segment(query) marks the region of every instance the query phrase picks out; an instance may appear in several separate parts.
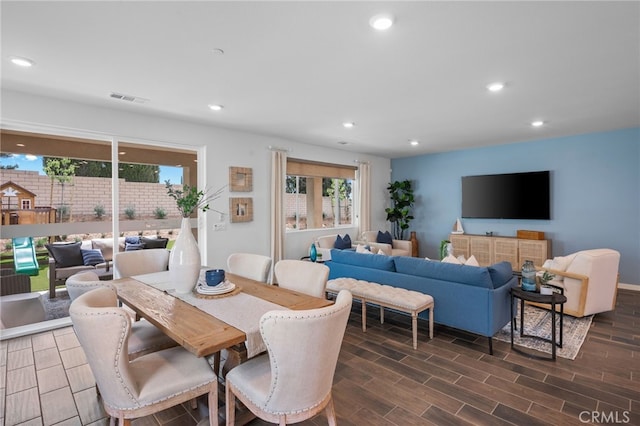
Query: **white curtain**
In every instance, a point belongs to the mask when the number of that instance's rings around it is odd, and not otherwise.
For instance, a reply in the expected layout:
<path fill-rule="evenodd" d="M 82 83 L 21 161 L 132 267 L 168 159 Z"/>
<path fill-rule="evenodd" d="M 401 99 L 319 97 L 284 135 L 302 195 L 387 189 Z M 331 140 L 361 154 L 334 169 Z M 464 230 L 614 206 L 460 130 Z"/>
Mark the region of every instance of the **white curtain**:
<path fill-rule="evenodd" d="M 280 260 L 284 258 L 285 225 L 284 212 L 284 199 L 286 180 L 287 152 L 280 150 L 273 150 L 271 156 L 272 165 L 271 170 L 271 228 L 270 232 L 271 242 L 271 257 L 274 265 Z M 271 268 L 269 282 L 272 284 L 273 268 Z"/>
<path fill-rule="evenodd" d="M 359 235 L 366 231 L 370 231 L 371 223 L 371 199 L 370 167 L 369 163 L 363 163 L 365 162 L 359 164 L 358 173 L 358 182 L 359 204 L 358 214 L 359 216 Z"/>

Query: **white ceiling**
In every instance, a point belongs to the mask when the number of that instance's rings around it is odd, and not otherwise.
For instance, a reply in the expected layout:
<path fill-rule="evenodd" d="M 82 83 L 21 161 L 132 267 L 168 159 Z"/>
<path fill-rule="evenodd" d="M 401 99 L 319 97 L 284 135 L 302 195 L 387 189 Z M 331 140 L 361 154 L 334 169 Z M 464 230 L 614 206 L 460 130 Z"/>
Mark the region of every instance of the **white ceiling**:
<path fill-rule="evenodd" d="M 1 1 L 2 88 L 9 89 L 276 136 L 297 141 L 394 158 L 436 152 L 640 126 L 640 2 L 628 2 L 267 2 L 181 2 Z M 375 32 L 367 23 L 379 11 L 394 14 L 396 23 L 388 32 Z M 111 91 L 147 99 L 147 104 L 129 103 L 109 98 Z M 25 56 L 37 63 L 26 70 L 11 65 L 9 56 Z M 505 81 L 508 87 L 500 93 L 489 93 L 485 86 L 492 81 Z M 547 121 L 544 127 L 534 129 L 528 124 L 536 118 Z M 217 114 L 206 107 L 213 102 L 226 106 Z M 355 121 L 356 127 L 346 130 L 341 123 Z M 410 147 L 408 139 L 420 140 L 420 146 Z M 213 54 L 215 48 L 224 49 L 224 55 Z"/>

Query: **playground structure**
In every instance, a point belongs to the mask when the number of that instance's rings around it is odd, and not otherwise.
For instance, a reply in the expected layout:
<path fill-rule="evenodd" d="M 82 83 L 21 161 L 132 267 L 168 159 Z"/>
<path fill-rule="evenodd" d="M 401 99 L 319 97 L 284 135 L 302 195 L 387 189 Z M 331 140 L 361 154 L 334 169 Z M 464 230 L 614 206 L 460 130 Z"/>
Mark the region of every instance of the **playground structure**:
<path fill-rule="evenodd" d="M 21 237 L 12 239 L 15 274 L 23 274 L 31 276 L 37 276 L 39 273 L 39 265 L 37 260 L 35 247 L 32 237 Z"/>
<path fill-rule="evenodd" d="M 22 225 L 29 224 L 43 224 L 56 222 L 56 209 L 49 207 L 35 207 L 35 200 L 36 194 L 19 185 L 9 181 L 0 186 L 1 204 L 2 225 L 11 225 L 18 224 Z"/>

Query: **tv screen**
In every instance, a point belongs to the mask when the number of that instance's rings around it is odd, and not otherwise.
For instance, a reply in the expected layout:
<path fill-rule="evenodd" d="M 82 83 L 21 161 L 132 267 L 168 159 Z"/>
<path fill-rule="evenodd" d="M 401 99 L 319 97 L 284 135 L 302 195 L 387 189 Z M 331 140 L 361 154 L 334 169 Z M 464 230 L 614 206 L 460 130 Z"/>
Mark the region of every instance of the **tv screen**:
<path fill-rule="evenodd" d="M 537 171 L 533 172 L 472 176 L 462 176 L 462 218 L 525 219 L 550 220 L 550 171 Z"/>

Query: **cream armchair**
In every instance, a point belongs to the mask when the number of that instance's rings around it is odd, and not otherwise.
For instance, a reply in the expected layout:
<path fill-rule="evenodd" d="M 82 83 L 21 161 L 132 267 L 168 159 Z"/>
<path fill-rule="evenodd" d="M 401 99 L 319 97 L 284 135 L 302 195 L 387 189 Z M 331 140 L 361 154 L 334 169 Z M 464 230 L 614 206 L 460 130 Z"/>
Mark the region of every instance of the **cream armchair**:
<path fill-rule="evenodd" d="M 412 256 L 412 245 L 411 241 L 393 239 L 392 244 L 378 243 L 377 240 L 378 231 L 365 231 L 362 235 L 363 240 L 372 247 L 383 251 L 386 255 L 401 256 Z"/>
<path fill-rule="evenodd" d="M 541 271 L 546 270 L 556 275 L 549 283 L 563 288 L 567 301 L 564 306 L 564 313 L 577 317 L 581 317 L 602 312 L 610 311 L 615 308 L 618 279 L 618 271 L 620 256 L 620 252 L 610 249 L 594 249 L 580 251 L 569 255 L 548 260 L 542 265 Z"/>

